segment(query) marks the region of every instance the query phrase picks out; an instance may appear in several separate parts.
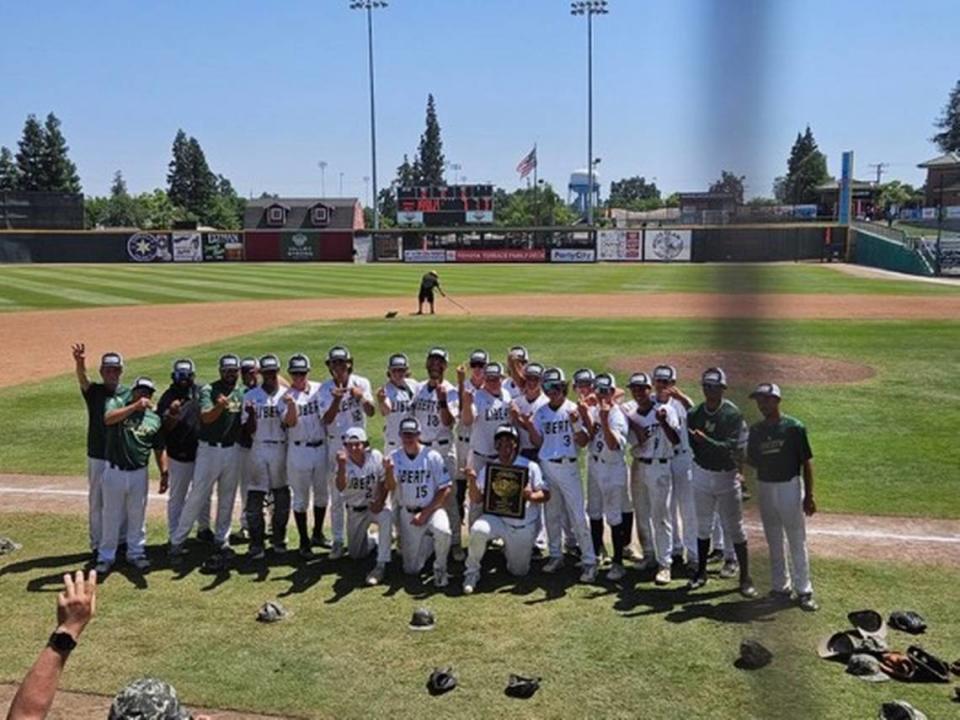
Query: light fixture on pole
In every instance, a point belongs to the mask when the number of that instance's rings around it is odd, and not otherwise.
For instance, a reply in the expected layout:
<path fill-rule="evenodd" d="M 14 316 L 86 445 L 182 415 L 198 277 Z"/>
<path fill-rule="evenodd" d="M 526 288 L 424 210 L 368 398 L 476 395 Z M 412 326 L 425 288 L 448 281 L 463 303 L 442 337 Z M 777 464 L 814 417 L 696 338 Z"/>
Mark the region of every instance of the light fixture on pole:
<path fill-rule="evenodd" d="M 340 171 L 339 176 L 339 196 L 343 198 L 343 183 L 344 173 Z"/>
<path fill-rule="evenodd" d="M 325 170 L 328 165 L 329 164 L 325 161 L 322 160 L 318 162 L 318 166 L 321 171 L 321 196 L 326 198 L 325 185 Z"/>
<path fill-rule="evenodd" d="M 607 0 L 578 0 L 571 3 L 571 14 L 585 16 L 587 20 L 587 68 L 588 80 L 587 125 L 588 144 L 587 153 L 587 167 L 589 187 L 587 197 L 587 226 L 593 226 L 593 196 L 594 192 L 593 169 L 593 101 L 592 97 L 593 89 L 592 56 L 593 43 L 592 36 L 592 16 L 608 14 Z"/>
<path fill-rule="evenodd" d="M 373 10 L 387 7 L 388 3 L 384 0 L 351 0 L 349 7 L 355 10 L 362 10 L 366 11 L 368 43 L 369 89 L 370 105 L 371 155 L 371 172 L 374 199 L 373 210 L 373 220 L 374 230 L 379 229 L 379 209 L 376 201 L 377 193 L 376 129 L 375 114 L 374 56 L 373 51 Z"/>

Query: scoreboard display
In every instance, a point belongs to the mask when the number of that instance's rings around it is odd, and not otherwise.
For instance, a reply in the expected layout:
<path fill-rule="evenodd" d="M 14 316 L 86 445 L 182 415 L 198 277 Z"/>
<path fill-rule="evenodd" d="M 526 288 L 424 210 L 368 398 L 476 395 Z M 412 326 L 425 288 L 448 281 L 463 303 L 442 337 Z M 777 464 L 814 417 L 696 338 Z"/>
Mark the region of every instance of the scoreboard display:
<path fill-rule="evenodd" d="M 397 189 L 397 224 L 402 225 L 420 225 L 438 227 L 448 227 L 475 224 L 491 224 L 494 220 L 493 194 L 495 188 L 491 185 L 446 185 L 448 186 L 401 187 Z"/>

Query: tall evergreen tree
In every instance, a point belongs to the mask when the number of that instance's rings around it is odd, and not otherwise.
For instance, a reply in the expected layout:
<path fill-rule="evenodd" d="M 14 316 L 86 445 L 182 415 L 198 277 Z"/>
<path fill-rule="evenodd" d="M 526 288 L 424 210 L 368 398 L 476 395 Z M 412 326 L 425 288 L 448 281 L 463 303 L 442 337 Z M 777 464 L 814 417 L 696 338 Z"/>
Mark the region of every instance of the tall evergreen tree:
<path fill-rule="evenodd" d="M 140 227 L 142 218 L 138 212 L 133 198 L 129 195 L 125 181 L 120 170 L 115 173 L 112 183 L 105 216 L 101 221 L 105 225 L 115 227 Z"/>
<path fill-rule="evenodd" d="M 188 138 L 183 130 L 179 129 L 173 142 L 172 149 L 172 158 L 169 164 L 167 177 L 169 198 L 174 205 L 180 207 L 186 207 L 190 200 L 192 184 L 191 177 L 191 168 Z"/>
<path fill-rule="evenodd" d="M 444 185 L 444 170 L 445 160 L 442 149 L 441 130 L 437 118 L 435 103 L 433 95 L 429 93 L 427 102 L 426 117 L 426 126 L 419 143 L 417 162 L 419 169 L 419 183 L 425 185 Z"/>
<path fill-rule="evenodd" d="M 205 219 L 217 195 L 217 178 L 210 169 L 200 144 L 194 137 L 190 137 L 188 143 L 188 150 L 191 184 L 191 190 L 186 209 L 201 220 Z"/>
<path fill-rule="evenodd" d="M 45 191 L 77 193 L 81 192 L 81 186 L 75 165 L 69 158 L 68 154 L 69 148 L 62 132 L 60 120 L 51 112 L 47 117 L 44 125 L 42 161 L 41 166 L 41 186 Z"/>
<path fill-rule="evenodd" d="M 12 191 L 17 189 L 19 185 L 19 172 L 12 153 L 6 146 L 0 147 L 0 191 Z"/>
<path fill-rule="evenodd" d="M 419 168 L 409 162 L 408 154 L 404 154 L 402 163 L 397 169 L 397 183 L 403 187 L 409 187 L 416 186 L 418 181 Z"/>
<path fill-rule="evenodd" d="M 18 173 L 18 189 L 24 191 L 38 191 L 44 189 L 43 182 L 44 130 L 34 114 L 29 114 L 25 122 L 21 138 L 18 144 L 19 149 L 16 155 L 16 162 Z"/>
<path fill-rule="evenodd" d="M 947 105 L 943 108 L 941 116 L 935 123 L 935 127 L 942 130 L 930 139 L 944 152 L 960 152 L 960 79 L 950 93 Z"/>
<path fill-rule="evenodd" d="M 808 124 L 803 134 L 798 133 L 788 160 L 788 171 L 780 191 L 784 201 L 795 204 L 810 203 L 815 202 L 817 198 L 815 187 L 829 180 L 825 155 L 819 149 Z"/>

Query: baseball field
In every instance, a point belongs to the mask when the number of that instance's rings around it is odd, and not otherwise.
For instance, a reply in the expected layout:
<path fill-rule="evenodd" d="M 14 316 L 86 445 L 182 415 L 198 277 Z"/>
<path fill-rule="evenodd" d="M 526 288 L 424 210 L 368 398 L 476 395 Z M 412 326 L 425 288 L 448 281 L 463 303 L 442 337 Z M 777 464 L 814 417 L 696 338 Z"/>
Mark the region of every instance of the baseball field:
<path fill-rule="evenodd" d="M 86 556 L 84 409 L 73 375 L 70 342 L 86 342 L 90 359 L 109 349 L 125 353 L 128 379 L 147 374 L 164 387 L 174 357 L 193 357 L 202 381 L 213 379 L 217 355 L 306 352 L 322 380 L 324 352 L 333 344 L 347 344 L 356 359 L 356 371 L 379 384 L 390 352 L 407 352 L 418 377 L 427 347 L 443 344 L 457 362 L 478 346 L 502 357 L 511 344 L 525 344 L 533 359 L 571 371 L 582 366 L 614 372 L 618 380 L 666 361 L 678 366 L 680 387 L 699 398 L 698 373 L 712 363 L 726 368 L 733 398 L 751 422 L 760 416 L 746 394 L 761 379 L 781 384 L 784 411 L 806 422 L 815 456 L 818 513 L 808 523 L 818 613 L 739 598 L 734 582 L 715 578 L 701 591 L 654 587 L 650 577 L 631 570 L 625 583 L 577 584 L 575 573 L 511 580 L 495 550 L 476 595 L 461 597 L 458 564 L 450 587 L 440 592 L 391 570 L 383 587 L 364 587 L 365 568 L 321 557 L 307 564 L 290 556 L 209 575 L 199 571 L 200 551 L 175 571 L 165 561 L 164 498 L 152 496 L 148 512 L 151 570 L 146 576 L 121 568 L 101 587 L 98 611 L 63 675 L 62 717 L 102 717 L 107 696 L 133 677 L 155 674 L 173 683 L 191 706 L 232 710 L 241 718 L 255 713 L 317 718 L 432 715 L 460 717 L 870 718 L 882 701 L 902 697 L 937 719 L 956 713 L 947 685 L 861 682 L 815 654 L 818 639 L 847 627 L 847 611 L 916 609 L 931 625 L 919 644 L 950 661 L 960 657 L 960 620 L 956 612 L 960 572 L 960 376 L 960 286 L 884 278 L 819 264 L 725 265 L 456 266 L 439 269 L 451 300 L 439 299 L 437 317 L 412 317 L 421 266 L 222 265 L 0 267 L 0 352 L 6 372 L 0 378 L 0 529 L 24 547 L 0 558 L 0 600 L 8 618 L 0 645 L 0 683 L 19 681 L 52 628 L 54 599 L 63 572 L 81 566 Z M 769 587 L 765 545 L 753 499 L 746 504 L 754 578 L 762 596 Z M 733 667 L 741 638 L 758 638 L 774 652 L 773 664 L 751 673 Z M 503 687 L 510 672 L 542 676 L 542 690 L 527 702 L 504 697 Z M 443 697 L 430 698 L 423 686 L 432 667 L 453 664 L 461 686 Z M 437 630 L 414 635 L 405 626 L 413 609 L 422 604 L 437 613 Z M 274 626 L 254 623 L 256 608 L 278 598 L 293 615 Z M 891 644 L 903 650 L 914 639 L 891 631 Z M 373 444 L 381 444 L 381 425 L 373 421 Z"/>

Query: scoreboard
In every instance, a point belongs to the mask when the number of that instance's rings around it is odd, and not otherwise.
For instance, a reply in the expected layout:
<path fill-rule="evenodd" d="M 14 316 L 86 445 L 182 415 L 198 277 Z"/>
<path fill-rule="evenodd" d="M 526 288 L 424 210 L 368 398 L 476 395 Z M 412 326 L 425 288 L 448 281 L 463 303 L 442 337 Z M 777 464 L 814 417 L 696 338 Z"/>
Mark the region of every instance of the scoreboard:
<path fill-rule="evenodd" d="M 397 224 L 402 225 L 420 225 L 438 227 L 447 227 L 474 224 L 489 224 L 494 222 L 494 210 L 493 201 L 494 187 L 490 185 L 448 185 L 444 186 L 410 187 L 401 187 L 397 189 Z"/>

